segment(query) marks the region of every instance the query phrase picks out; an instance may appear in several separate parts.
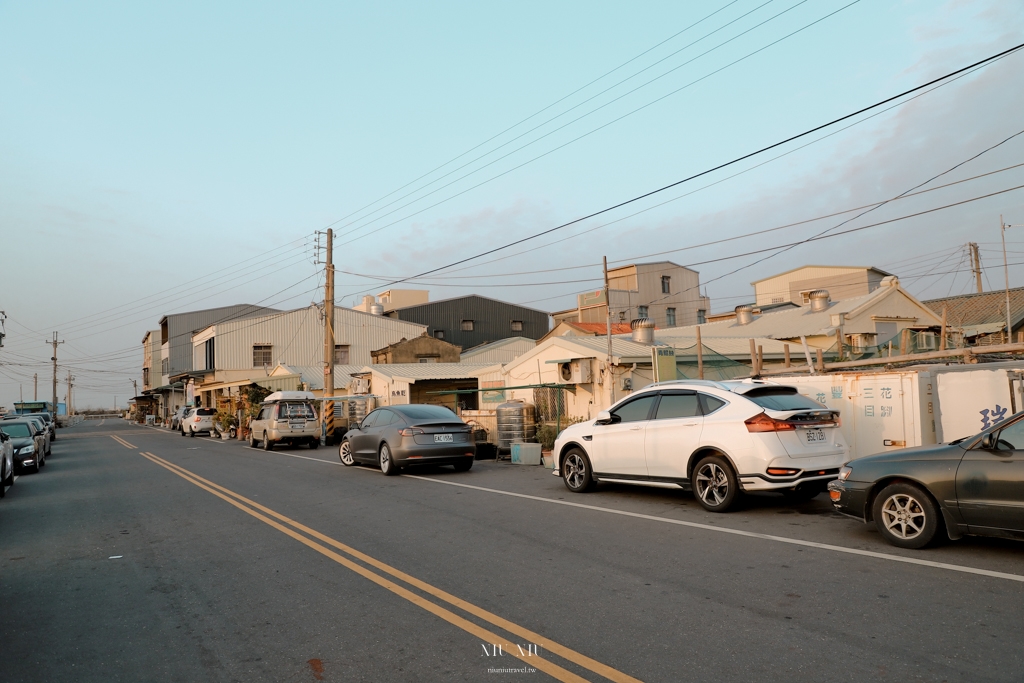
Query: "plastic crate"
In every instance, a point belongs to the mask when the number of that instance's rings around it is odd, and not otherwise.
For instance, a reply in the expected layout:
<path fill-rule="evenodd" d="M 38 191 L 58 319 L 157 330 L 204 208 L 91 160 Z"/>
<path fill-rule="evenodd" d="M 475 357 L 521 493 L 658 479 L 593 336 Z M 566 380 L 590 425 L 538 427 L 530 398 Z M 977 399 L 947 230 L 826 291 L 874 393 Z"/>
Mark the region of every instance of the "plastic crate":
<path fill-rule="evenodd" d="M 541 462 L 541 445 L 537 443 L 513 443 L 511 446 L 511 461 L 513 464 L 534 465 L 539 465 Z"/>

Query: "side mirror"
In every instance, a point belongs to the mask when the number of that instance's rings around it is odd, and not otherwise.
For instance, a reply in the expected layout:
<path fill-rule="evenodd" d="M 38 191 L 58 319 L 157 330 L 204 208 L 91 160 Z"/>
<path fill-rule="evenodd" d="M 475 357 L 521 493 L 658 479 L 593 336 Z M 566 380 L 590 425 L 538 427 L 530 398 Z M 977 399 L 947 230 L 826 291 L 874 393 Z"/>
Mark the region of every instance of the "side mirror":
<path fill-rule="evenodd" d="M 984 435 L 981 441 L 981 448 L 985 450 L 996 450 L 996 440 L 994 434 L 989 433 Z"/>
<path fill-rule="evenodd" d="M 597 425 L 605 425 L 612 424 L 618 421 L 615 416 L 612 416 L 609 411 L 603 410 L 598 413 L 595 423 Z"/>

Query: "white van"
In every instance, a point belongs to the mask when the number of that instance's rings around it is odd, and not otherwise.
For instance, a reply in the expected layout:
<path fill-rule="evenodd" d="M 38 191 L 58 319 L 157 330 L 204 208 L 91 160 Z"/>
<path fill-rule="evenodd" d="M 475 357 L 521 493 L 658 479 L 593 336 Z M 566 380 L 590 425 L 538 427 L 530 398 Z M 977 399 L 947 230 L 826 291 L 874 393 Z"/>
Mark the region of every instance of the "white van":
<path fill-rule="evenodd" d="M 316 398 L 312 393 L 304 391 L 279 391 L 271 394 L 265 399 L 259 413 L 250 424 L 249 445 L 254 448 L 261 442 L 264 450 L 272 450 L 275 444 L 307 445 L 312 449 L 319 448 L 321 431 L 316 409 Z"/>

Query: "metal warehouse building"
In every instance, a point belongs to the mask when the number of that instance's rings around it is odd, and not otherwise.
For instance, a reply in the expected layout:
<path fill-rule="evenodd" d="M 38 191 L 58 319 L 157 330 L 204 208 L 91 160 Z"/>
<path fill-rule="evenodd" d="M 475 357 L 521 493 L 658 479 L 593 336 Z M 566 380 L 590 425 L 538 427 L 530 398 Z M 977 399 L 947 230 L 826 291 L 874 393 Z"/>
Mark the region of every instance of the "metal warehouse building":
<path fill-rule="evenodd" d="M 476 295 L 470 295 L 389 310 L 385 315 L 392 318 L 427 325 L 429 334 L 435 337 L 467 349 L 484 343 L 512 337 L 524 337 L 535 340 L 545 335 L 549 328 L 549 315 L 545 312 Z"/>

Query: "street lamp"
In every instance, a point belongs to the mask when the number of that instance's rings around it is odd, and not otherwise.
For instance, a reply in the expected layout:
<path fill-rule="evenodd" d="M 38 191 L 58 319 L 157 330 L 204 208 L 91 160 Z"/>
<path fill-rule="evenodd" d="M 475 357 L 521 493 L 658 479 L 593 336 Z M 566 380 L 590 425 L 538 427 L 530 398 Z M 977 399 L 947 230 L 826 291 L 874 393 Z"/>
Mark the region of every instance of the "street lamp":
<path fill-rule="evenodd" d="M 1001 236 L 1004 262 L 1005 290 L 1006 320 L 1007 336 L 1006 343 L 1011 343 L 1012 327 L 1010 304 L 1008 269 L 1007 256 L 1005 240 L 1005 229 L 1015 227 L 1024 227 L 1024 225 L 1012 225 L 1004 223 L 1002 215 L 1000 215 Z"/>

